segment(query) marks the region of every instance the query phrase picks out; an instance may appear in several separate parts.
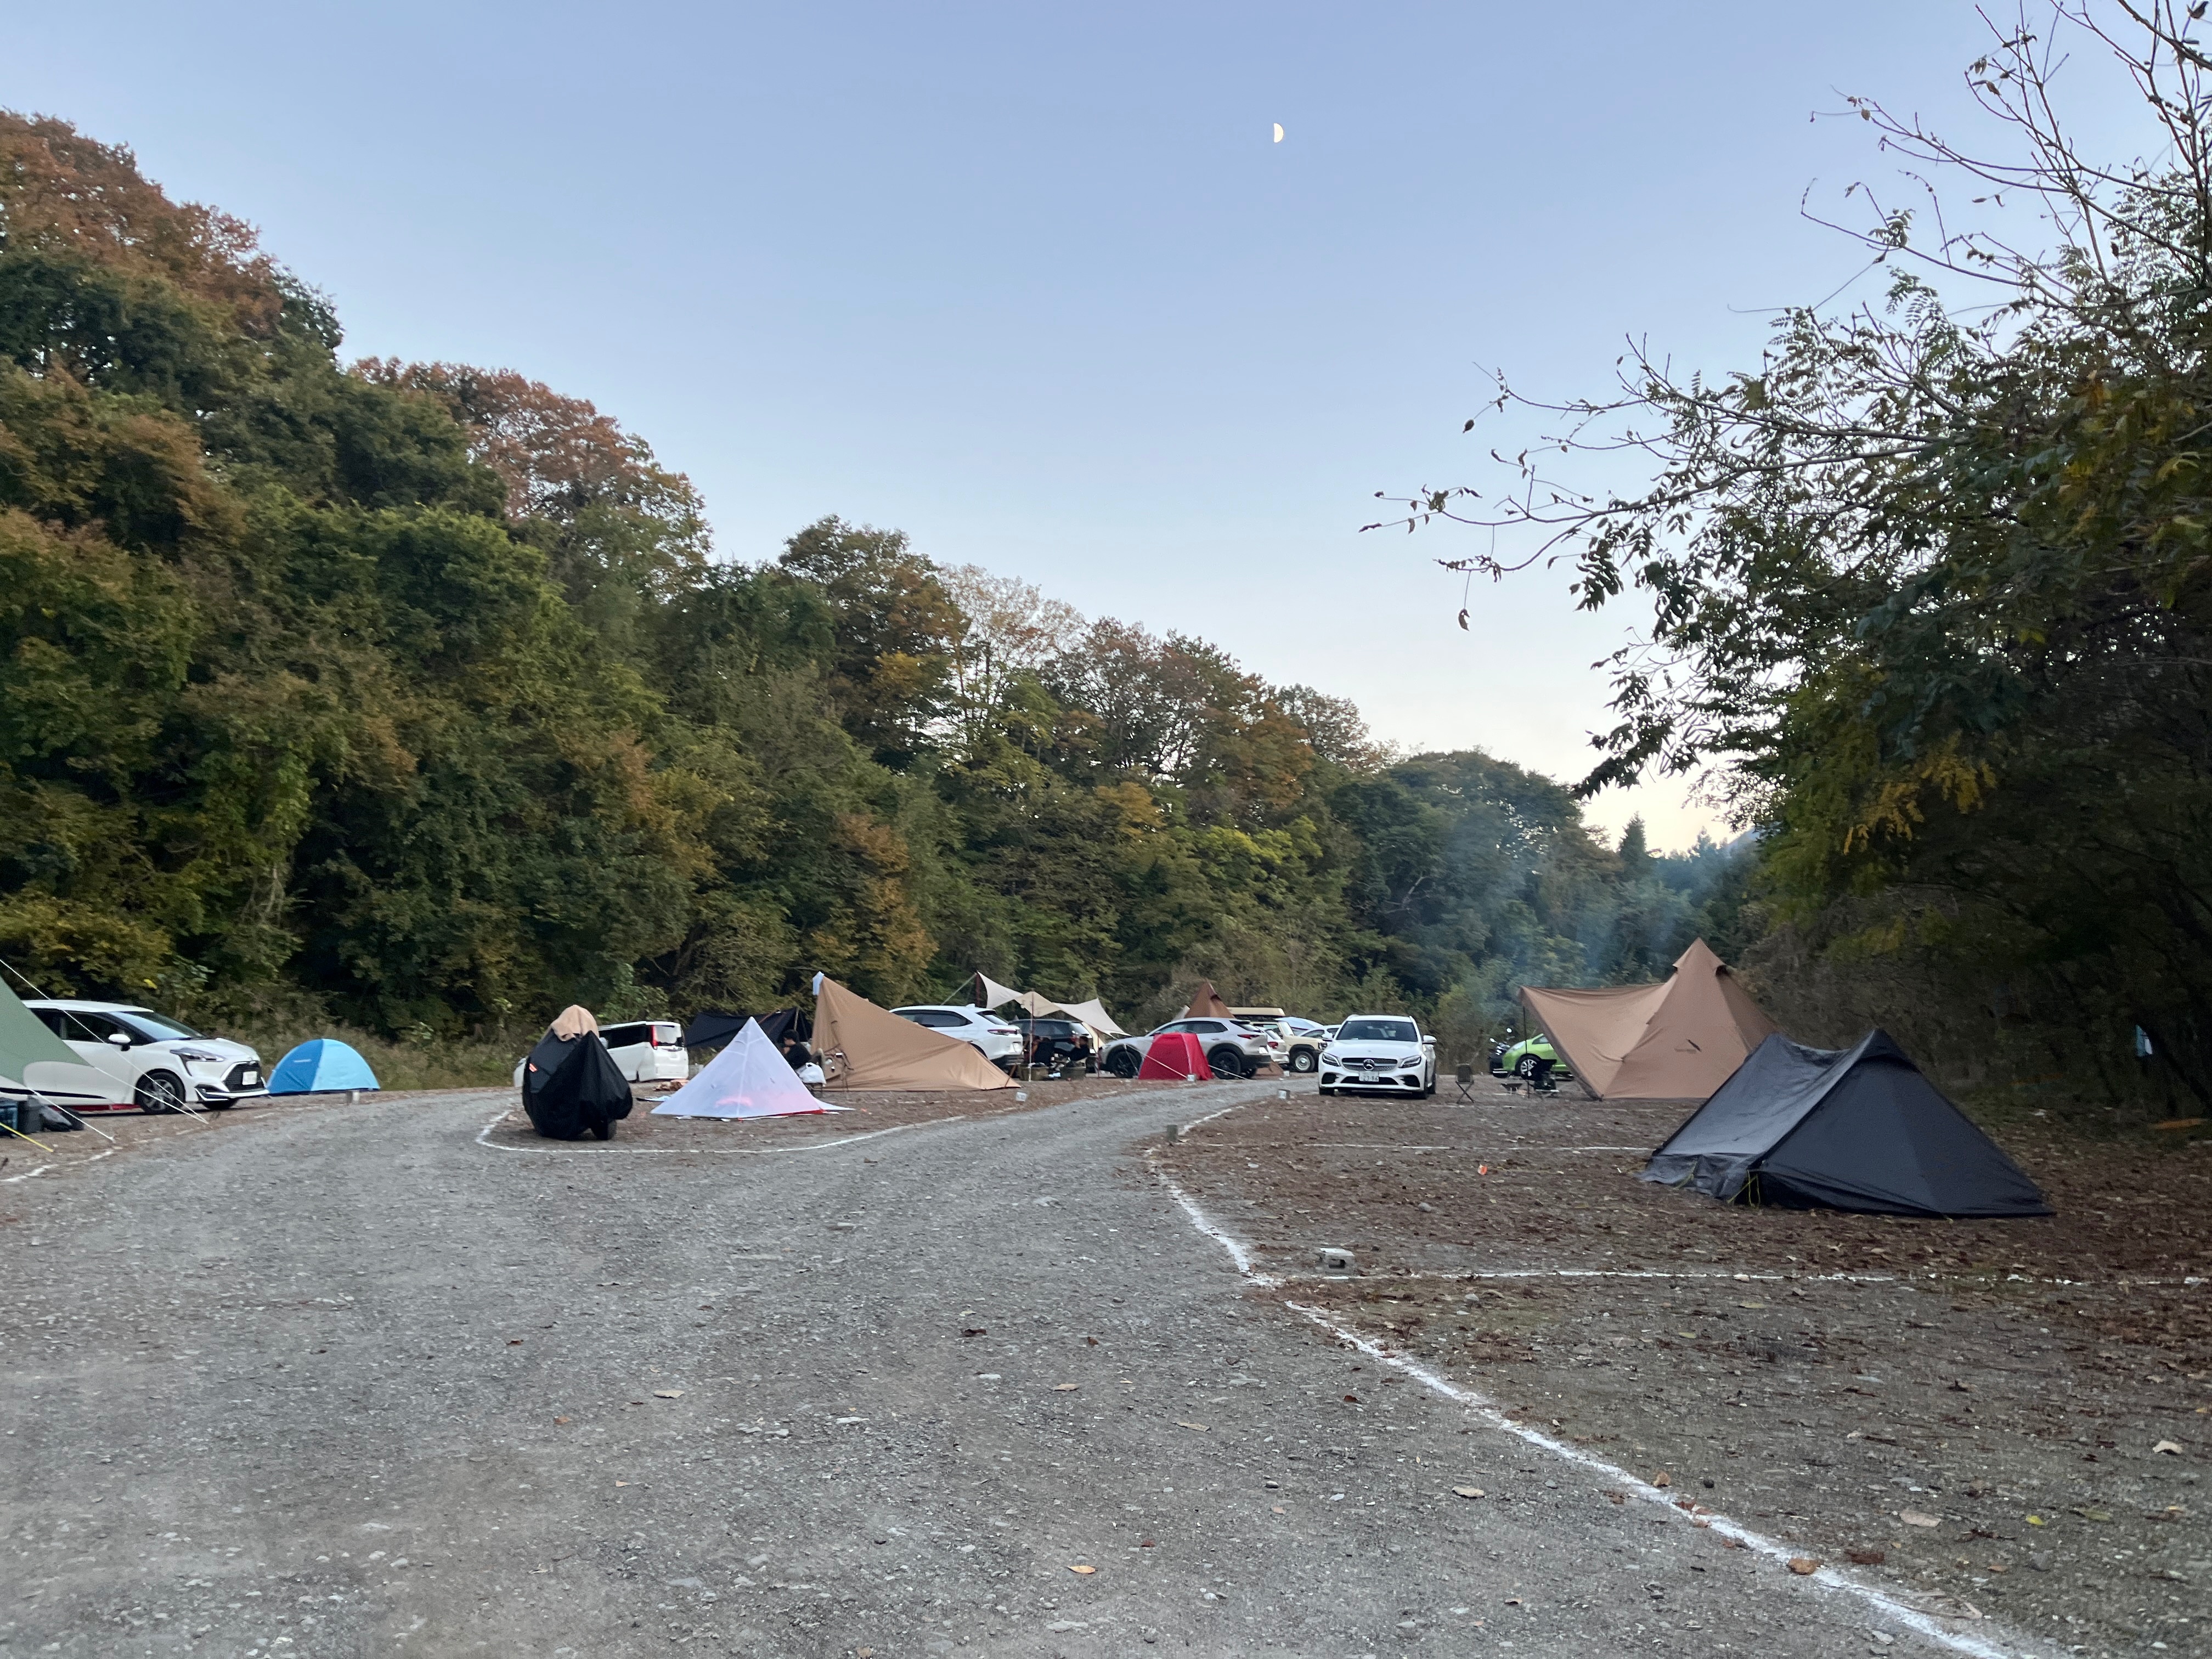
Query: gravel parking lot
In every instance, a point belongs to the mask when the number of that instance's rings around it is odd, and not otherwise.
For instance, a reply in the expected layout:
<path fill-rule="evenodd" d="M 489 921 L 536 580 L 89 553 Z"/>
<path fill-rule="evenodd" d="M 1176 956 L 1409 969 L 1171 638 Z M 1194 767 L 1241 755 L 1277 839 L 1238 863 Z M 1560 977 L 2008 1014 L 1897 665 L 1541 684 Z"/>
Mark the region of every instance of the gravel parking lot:
<path fill-rule="evenodd" d="M 39 1270 L 0 1306 L 11 1403 L 0 1491 L 10 1563 L 0 1654 L 609 1656 L 690 1651 L 773 1656 L 1206 1654 L 2026 1652 L 1990 1620 L 1929 1620 L 1816 1577 L 1510 1433 L 1286 1304 L 1311 1298 L 1256 1286 L 1200 1221 L 1242 1229 L 1253 1213 L 1187 1209 L 1153 1157 L 1168 1127 L 1230 1110 L 1197 1132 L 1200 1150 L 1297 1086 L 1256 1081 L 1032 1100 L 1029 1110 L 777 1140 L 745 1133 L 666 1157 L 635 1140 L 555 1146 L 500 1131 L 507 1091 L 246 1109 L 214 1129 L 158 1119 L 109 1124 L 125 1144 L 1 1171 L 0 1236 Z"/>

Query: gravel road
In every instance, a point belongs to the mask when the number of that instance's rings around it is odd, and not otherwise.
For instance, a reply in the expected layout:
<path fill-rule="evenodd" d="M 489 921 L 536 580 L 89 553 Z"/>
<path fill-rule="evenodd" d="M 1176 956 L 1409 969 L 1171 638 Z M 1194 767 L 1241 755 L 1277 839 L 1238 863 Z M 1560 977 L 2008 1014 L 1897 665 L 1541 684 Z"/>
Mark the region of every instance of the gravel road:
<path fill-rule="evenodd" d="M 0 1471 L 10 1571 L 0 1605 L 0 1655 L 1087 1655 L 1747 1653 L 1817 1656 L 1942 1650 L 1872 1607 L 1646 1503 L 1607 1501 L 1606 1480 L 1509 1437 L 1252 1289 L 1145 1165 L 1139 1142 L 1279 1085 L 1228 1083 L 930 1126 L 778 1154 L 657 1153 L 622 1142 L 511 1149 L 478 1140 L 506 1091 L 345 1109 L 258 1108 L 211 1133 L 172 1133 L 0 1190 L 0 1231 L 20 1272 L 0 1312 L 9 1405 Z"/>

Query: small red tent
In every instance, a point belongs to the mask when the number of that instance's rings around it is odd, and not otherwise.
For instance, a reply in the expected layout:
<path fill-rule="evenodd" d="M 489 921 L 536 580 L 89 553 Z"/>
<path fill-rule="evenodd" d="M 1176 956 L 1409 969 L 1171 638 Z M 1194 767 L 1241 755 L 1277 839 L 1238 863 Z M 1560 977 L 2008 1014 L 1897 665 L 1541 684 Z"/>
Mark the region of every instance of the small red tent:
<path fill-rule="evenodd" d="M 1139 1079 L 1211 1080 L 1213 1076 L 1196 1036 L 1185 1032 L 1168 1032 L 1155 1038 L 1150 1046 L 1138 1075 Z"/>

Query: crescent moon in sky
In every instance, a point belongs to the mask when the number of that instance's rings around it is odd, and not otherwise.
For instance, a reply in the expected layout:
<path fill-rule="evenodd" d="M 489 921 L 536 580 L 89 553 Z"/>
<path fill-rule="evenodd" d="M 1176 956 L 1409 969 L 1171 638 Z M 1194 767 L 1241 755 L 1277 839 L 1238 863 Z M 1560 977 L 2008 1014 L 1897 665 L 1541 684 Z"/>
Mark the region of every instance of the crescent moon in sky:
<path fill-rule="evenodd" d="M 1273 142 L 1279 143 L 1283 141 L 1285 135 L 1283 126 L 1279 123 L 1275 123 L 1273 128 Z"/>

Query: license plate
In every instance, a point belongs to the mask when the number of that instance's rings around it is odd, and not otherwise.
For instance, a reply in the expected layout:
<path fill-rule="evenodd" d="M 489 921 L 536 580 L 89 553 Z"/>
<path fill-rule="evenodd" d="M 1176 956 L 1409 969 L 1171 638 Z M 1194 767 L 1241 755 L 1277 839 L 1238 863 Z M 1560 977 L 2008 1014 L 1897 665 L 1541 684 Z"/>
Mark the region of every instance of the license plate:
<path fill-rule="evenodd" d="M 260 1074 L 256 1071 L 249 1070 L 242 1073 L 242 1086 L 258 1086 L 261 1080 Z"/>

